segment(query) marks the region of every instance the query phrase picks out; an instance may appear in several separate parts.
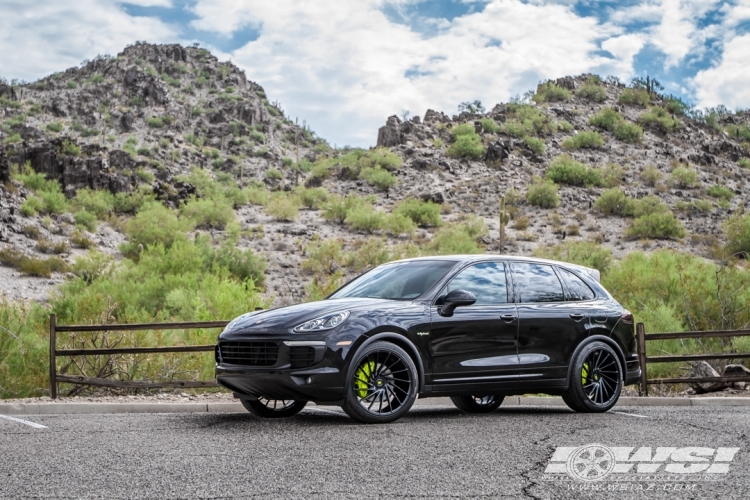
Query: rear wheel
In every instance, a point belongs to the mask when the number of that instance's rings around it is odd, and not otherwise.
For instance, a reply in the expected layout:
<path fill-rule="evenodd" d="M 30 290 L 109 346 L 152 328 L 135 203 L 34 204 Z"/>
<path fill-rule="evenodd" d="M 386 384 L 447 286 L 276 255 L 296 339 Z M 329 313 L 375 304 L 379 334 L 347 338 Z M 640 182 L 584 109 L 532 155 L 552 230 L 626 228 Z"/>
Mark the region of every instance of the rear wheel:
<path fill-rule="evenodd" d="M 364 348 L 361 353 L 357 353 L 353 363 L 354 369 L 347 386 L 347 392 L 343 409 L 352 418 L 365 423 L 386 423 L 394 421 L 402 416 L 410 409 L 416 398 L 418 387 L 418 373 L 413 361 L 403 349 L 389 342 L 379 341 Z"/>
<path fill-rule="evenodd" d="M 256 400 L 241 399 L 242 405 L 251 413 L 259 417 L 266 418 L 284 418 L 293 416 L 303 409 L 307 403 L 306 401 L 285 400 L 273 400 L 263 397 Z"/>
<path fill-rule="evenodd" d="M 501 395 L 487 395 L 485 396 L 453 396 L 450 398 L 456 407 L 465 412 L 470 413 L 488 413 L 496 410 L 502 403 L 505 396 Z"/>
<path fill-rule="evenodd" d="M 573 360 L 572 374 L 568 389 L 562 396 L 566 404 L 576 412 L 605 412 L 612 408 L 619 398 L 623 384 L 623 373 L 619 359 L 613 348 L 602 342 L 596 341 L 585 345 Z"/>

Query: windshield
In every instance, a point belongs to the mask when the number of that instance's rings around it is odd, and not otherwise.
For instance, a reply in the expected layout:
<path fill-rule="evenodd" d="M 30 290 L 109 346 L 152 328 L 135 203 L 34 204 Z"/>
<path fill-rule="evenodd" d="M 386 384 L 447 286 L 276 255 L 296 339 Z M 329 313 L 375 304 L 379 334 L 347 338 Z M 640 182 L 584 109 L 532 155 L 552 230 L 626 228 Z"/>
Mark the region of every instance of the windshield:
<path fill-rule="evenodd" d="M 413 300 L 428 290 L 448 272 L 456 263 L 455 261 L 435 260 L 433 261 L 414 261 L 381 265 L 366 273 L 345 286 L 329 298 L 378 298 L 396 300 Z"/>

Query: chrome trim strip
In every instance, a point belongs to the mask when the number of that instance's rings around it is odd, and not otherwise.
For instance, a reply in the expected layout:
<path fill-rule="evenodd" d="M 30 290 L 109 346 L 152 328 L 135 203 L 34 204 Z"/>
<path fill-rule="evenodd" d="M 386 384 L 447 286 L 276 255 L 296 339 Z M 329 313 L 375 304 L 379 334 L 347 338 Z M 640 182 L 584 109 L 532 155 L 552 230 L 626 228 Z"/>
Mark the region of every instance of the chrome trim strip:
<path fill-rule="evenodd" d="M 292 347 L 305 346 L 325 346 L 327 342 L 323 341 L 284 341 L 283 343 L 288 346 Z"/>
<path fill-rule="evenodd" d="M 513 375 L 501 375 L 497 376 L 475 377 L 456 378 L 448 379 L 441 379 L 433 380 L 433 383 L 449 382 L 478 381 L 488 380 L 507 379 L 519 378 L 524 377 L 538 377 L 543 375 L 541 374 L 517 374 Z"/>

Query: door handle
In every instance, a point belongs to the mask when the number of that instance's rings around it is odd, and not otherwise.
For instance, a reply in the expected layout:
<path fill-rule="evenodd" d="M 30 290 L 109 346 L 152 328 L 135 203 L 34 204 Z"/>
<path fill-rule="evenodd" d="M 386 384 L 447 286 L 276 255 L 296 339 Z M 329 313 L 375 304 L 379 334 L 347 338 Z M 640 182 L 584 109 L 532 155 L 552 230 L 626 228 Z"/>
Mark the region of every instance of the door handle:
<path fill-rule="evenodd" d="M 504 314 L 506 315 L 502 315 L 501 318 L 502 320 L 510 322 L 515 320 L 516 318 L 516 316 L 511 314 Z"/>
<path fill-rule="evenodd" d="M 575 313 L 571 313 L 569 316 L 576 321 L 580 321 L 581 319 L 585 318 L 585 314 Z"/>

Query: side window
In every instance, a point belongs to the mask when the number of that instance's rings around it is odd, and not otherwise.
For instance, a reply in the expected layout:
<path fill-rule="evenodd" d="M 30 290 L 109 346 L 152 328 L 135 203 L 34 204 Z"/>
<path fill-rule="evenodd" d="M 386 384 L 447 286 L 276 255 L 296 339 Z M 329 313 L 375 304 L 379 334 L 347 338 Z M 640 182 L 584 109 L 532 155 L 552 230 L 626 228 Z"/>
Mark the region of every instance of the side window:
<path fill-rule="evenodd" d="M 573 273 L 565 269 L 558 268 L 567 283 L 570 296 L 570 300 L 579 301 L 595 299 L 595 294 L 586 283 Z"/>
<path fill-rule="evenodd" d="M 513 272 L 520 294 L 520 302 L 553 302 L 564 301 L 563 288 L 559 280 L 552 267 L 548 265 L 529 263 L 513 263 Z"/>
<path fill-rule="evenodd" d="M 475 305 L 491 305 L 507 303 L 507 289 L 504 263 L 488 262 L 473 265 L 463 270 L 446 285 L 436 303 L 439 305 L 443 303 L 445 295 L 450 291 L 459 289 L 468 291 L 474 294 L 477 298 Z"/>

